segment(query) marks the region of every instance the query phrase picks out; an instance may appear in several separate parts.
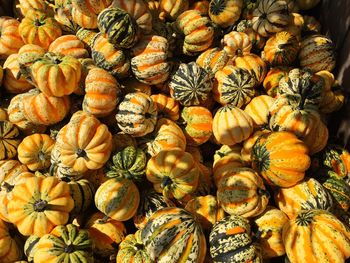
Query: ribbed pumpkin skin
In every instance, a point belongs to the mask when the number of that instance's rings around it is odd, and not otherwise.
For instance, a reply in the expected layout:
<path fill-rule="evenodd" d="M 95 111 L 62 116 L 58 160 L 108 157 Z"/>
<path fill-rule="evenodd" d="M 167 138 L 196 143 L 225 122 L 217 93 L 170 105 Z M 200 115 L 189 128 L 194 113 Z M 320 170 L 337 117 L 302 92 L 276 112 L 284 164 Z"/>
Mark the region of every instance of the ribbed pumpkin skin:
<path fill-rule="evenodd" d="M 280 210 L 271 206 L 268 206 L 264 213 L 260 215 L 254 219 L 254 223 L 257 228 L 257 235 L 259 236 L 257 241 L 261 247 L 263 258 L 272 258 L 281 256 L 285 254 L 285 249 L 282 238 L 282 231 L 284 226 L 288 221 L 288 217 Z"/>
<path fill-rule="evenodd" d="M 331 260 L 331 262 L 345 262 L 346 259 L 350 257 L 350 232 L 335 216 L 328 212 L 323 210 L 303 210 L 295 218 L 287 222 L 283 229 L 283 233 L 282 235 L 287 255 L 290 261 L 295 263 L 308 262 L 326 262 Z"/>
<path fill-rule="evenodd" d="M 37 249 L 37 245 L 40 239 L 41 238 L 35 235 L 32 235 L 28 237 L 24 245 L 24 253 L 27 258 L 29 262 L 33 262 L 34 258 L 34 254 L 35 254 Z"/>
<path fill-rule="evenodd" d="M 16 156 L 17 152 L 17 148 L 20 143 L 19 135 L 19 131 L 16 126 L 14 126 L 11 122 L 5 121 L 0 121 L 0 160 L 9 159 L 10 159 Z"/>
<path fill-rule="evenodd" d="M 290 33 L 286 31 L 282 31 L 271 37 L 267 41 L 263 52 L 262 57 L 266 60 L 273 66 L 288 66 L 292 64 L 297 57 L 299 50 L 299 43 L 296 37 Z"/>
<path fill-rule="evenodd" d="M 273 103 L 274 103 L 275 99 L 267 95 L 259 95 L 261 96 L 254 97 L 247 105 L 244 110 L 252 119 L 255 127 L 260 127 L 266 125 L 268 125 L 269 121 L 269 117 L 270 113 L 269 110 Z"/>
<path fill-rule="evenodd" d="M 90 15 L 93 14 L 97 15 L 103 10 L 109 6 L 113 1 L 114 0 L 97 0 L 99 1 L 93 0 L 71 0 L 72 5 L 81 12 L 86 15 Z"/>
<path fill-rule="evenodd" d="M 170 69 L 170 65 L 167 61 L 168 44 L 168 40 L 164 37 L 153 35 L 143 36 L 137 44 L 133 47 L 131 51 L 133 56 L 131 60 L 132 71 L 135 76 L 140 82 L 151 85 L 160 84 L 164 82 L 168 79 Z"/>
<path fill-rule="evenodd" d="M 116 263 L 127 263 L 131 262 L 138 263 L 151 263 L 153 262 L 148 254 L 144 248 L 141 237 L 141 231 L 139 230 L 133 234 L 127 235 L 124 240 L 120 243 L 116 261 Z"/>
<path fill-rule="evenodd" d="M 103 183 L 97 190 L 95 196 L 95 204 L 98 210 L 115 220 L 121 221 L 125 221 L 131 219 L 135 214 L 137 210 L 140 200 L 140 196 L 139 191 L 136 186 L 132 181 L 128 179 L 118 178 L 112 178 Z"/>
<path fill-rule="evenodd" d="M 206 241 L 201 227 L 194 219 L 190 213 L 183 209 L 174 207 L 175 208 L 163 208 L 152 215 L 141 233 L 141 239 L 149 256 L 153 261 L 161 263 L 169 262 L 170 263 L 176 263 L 180 260 L 185 263 L 198 263 L 203 262 L 206 254 Z"/>
<path fill-rule="evenodd" d="M 329 136 L 329 132 L 327 127 L 322 120 L 319 120 L 318 124 L 313 127 L 311 131 L 307 136 L 303 138 L 304 143 L 308 146 L 310 152 L 310 156 L 321 151 L 326 147 L 328 140 Z"/>
<path fill-rule="evenodd" d="M 262 257 L 258 248 L 255 244 L 252 243 L 251 234 L 251 229 L 248 220 L 240 216 L 236 215 L 231 215 L 233 216 L 228 216 L 219 221 L 215 223 L 210 233 L 209 240 L 210 254 L 213 259 L 214 263 L 241 262 L 247 262 L 258 263 L 263 262 Z"/>
<path fill-rule="evenodd" d="M 103 10 L 98 16 L 98 27 L 100 31 L 108 36 L 108 41 L 113 44 L 120 48 L 131 48 L 135 44 L 138 39 L 138 27 L 136 22 L 130 14 L 119 8 L 110 7 Z"/>
<path fill-rule="evenodd" d="M 301 48 L 299 54 L 299 58 L 301 67 L 309 69 L 313 71 L 313 72 L 317 72 L 323 70 L 327 70 L 331 72 L 334 68 L 336 63 L 333 43 L 328 37 L 321 35 L 313 35 L 304 39 L 301 43 Z"/>
<path fill-rule="evenodd" d="M 334 199 L 336 204 L 345 211 L 348 211 L 350 207 L 350 187 L 344 180 L 340 178 L 335 174 L 326 180 L 322 183 L 323 187 L 327 189 Z"/>
<path fill-rule="evenodd" d="M 80 28 L 80 27 L 73 19 L 72 14 L 72 10 L 73 8 L 71 4 L 68 4 L 64 3 L 62 7 L 56 4 L 57 8 L 55 13 L 54 16 L 55 20 L 59 23 L 61 28 L 63 32 L 63 34 L 75 34 Z"/>
<path fill-rule="evenodd" d="M 81 58 L 88 58 L 89 54 L 87 50 L 85 49 L 84 44 L 84 43 L 74 35 L 65 35 L 58 38 L 51 43 L 48 50 L 50 52 L 59 53 L 66 56 L 67 55 L 71 56 L 78 59 Z"/>
<path fill-rule="evenodd" d="M 160 11 L 164 12 L 166 16 L 172 20 L 174 20 L 182 13 L 187 10 L 189 6 L 189 2 L 185 0 L 161 0 L 159 8 L 160 8 Z"/>
<path fill-rule="evenodd" d="M 180 32 L 183 32 L 185 36 L 184 40 L 183 49 L 183 53 L 187 55 L 195 55 L 199 52 L 204 51 L 210 47 L 213 41 L 214 35 L 214 27 L 210 26 L 210 22 L 209 18 L 201 15 L 199 11 L 193 10 L 188 10 L 179 15 L 176 20 L 176 26 Z"/>
<path fill-rule="evenodd" d="M 348 175 L 350 172 L 350 153 L 344 148 L 340 146 L 332 144 L 331 144 L 326 147 L 326 148 L 321 154 L 321 156 L 319 156 L 320 160 L 319 159 L 320 164 L 327 167 L 337 174 L 339 177 L 345 179 Z"/>
<path fill-rule="evenodd" d="M 173 121 L 175 121 L 179 119 L 179 114 L 180 116 L 179 109 L 179 103 L 174 99 L 161 93 L 159 94 L 150 95 L 152 100 L 157 109 L 158 114 L 158 118 L 162 117 L 167 118 Z"/>
<path fill-rule="evenodd" d="M 281 187 L 290 187 L 296 184 L 304 178 L 305 172 L 309 167 L 311 163 L 306 145 L 293 134 L 289 132 L 274 132 L 261 136 L 257 141 L 253 147 L 252 156 L 252 166 L 266 181 L 269 185 L 273 185 Z"/>
<path fill-rule="evenodd" d="M 253 46 L 252 49 L 258 51 L 258 52 L 262 50 L 264 47 L 266 42 L 266 38 L 263 37 L 257 32 L 253 29 L 253 25 L 252 20 L 241 20 L 237 25 L 237 31 L 239 32 L 243 32 L 247 34 Z"/>
<path fill-rule="evenodd" d="M 18 147 L 18 158 L 20 162 L 28 167 L 32 171 L 36 171 L 45 169 L 50 166 L 50 155 L 55 142 L 55 141 L 45 134 L 36 134 L 38 133 L 25 137 Z"/>
<path fill-rule="evenodd" d="M 97 29 L 98 25 L 97 24 L 97 15 L 91 13 L 88 15 L 86 15 L 79 10 L 79 9 L 72 7 L 71 12 L 72 18 L 74 22 L 75 23 L 79 26 L 86 29 Z"/>
<path fill-rule="evenodd" d="M 290 70 L 289 68 L 283 67 L 272 67 L 268 72 L 263 82 L 263 86 L 265 90 L 268 95 L 275 98 L 277 96 L 279 87 L 279 83 L 282 78 L 287 77 L 288 73 Z"/>
<path fill-rule="evenodd" d="M 61 156 L 60 158 L 63 164 L 74 169 L 74 171 L 83 173 L 89 170 L 96 170 L 100 168 L 108 161 L 112 148 L 112 136 L 106 125 L 100 123 L 100 121 L 92 115 L 90 115 L 82 111 L 74 113 L 69 123 L 60 130 L 56 138 L 56 143 L 60 150 Z"/>
<path fill-rule="evenodd" d="M 140 92 L 130 93 L 126 95 L 121 103 L 119 104 L 117 113 L 116 118 L 118 126 L 122 131 L 135 137 L 141 137 L 153 131 L 155 127 L 157 119 L 157 109 L 154 104 L 150 96 Z"/>
<path fill-rule="evenodd" d="M 170 207 L 175 207 L 175 204 L 171 201 L 155 191 L 154 189 L 147 189 L 142 192 L 141 195 L 143 197 L 140 201 L 140 203 L 137 211 L 133 219 L 133 221 L 135 225 L 138 229 L 143 229 L 151 216 L 157 211 L 163 208 Z"/>
<path fill-rule="evenodd" d="M 103 257 L 108 257 L 112 255 L 115 251 L 115 247 L 122 242 L 126 235 L 126 230 L 123 222 L 118 221 L 110 218 L 106 218 L 104 214 L 100 212 L 96 212 L 88 219 L 84 227 L 89 233 L 91 239 L 95 245 L 94 248 L 94 253 L 95 253 Z"/>
<path fill-rule="evenodd" d="M 182 199 L 187 194 L 189 194 L 195 191 L 198 185 L 199 175 L 199 170 L 192 156 L 178 148 L 161 151 L 150 159 L 147 164 L 146 171 L 146 175 L 148 180 L 153 183 L 154 189 L 159 193 L 163 193 L 164 197 L 169 198 Z"/>
<path fill-rule="evenodd" d="M 212 48 L 205 51 L 200 55 L 198 57 L 196 61 L 197 64 L 208 72 L 213 75 L 219 70 L 220 70 L 227 64 L 229 60 L 229 56 L 227 52 L 216 47 L 217 48 Z"/>
<path fill-rule="evenodd" d="M 83 214 L 90 206 L 93 202 L 95 190 L 94 187 L 91 182 L 86 179 L 81 179 L 76 181 L 70 180 L 72 181 L 68 182 L 70 190 L 70 193 L 74 201 L 74 207 L 72 211 L 69 213 L 71 213 L 71 217 L 74 216 Z"/>
<path fill-rule="evenodd" d="M 74 208 L 74 201 L 70 195 L 68 183 L 60 182 L 57 178 L 51 177 L 32 177 L 30 178 L 26 178 L 26 181 L 15 186 L 12 191 L 12 198 L 7 204 L 9 220 L 16 225 L 20 233 L 24 235 L 30 235 L 34 234 L 40 237 L 48 233 L 57 225 L 67 224 L 69 213 Z"/>
<path fill-rule="evenodd" d="M 307 210 L 316 209 L 331 210 L 333 207 L 333 202 L 332 197 L 328 191 L 316 180 L 312 178 L 305 178 L 305 180 L 301 182 L 292 187 L 288 188 L 280 188 L 275 194 L 275 199 L 276 203 L 283 212 L 291 219 L 295 217 L 301 210 Z"/>
<path fill-rule="evenodd" d="M 45 49 L 48 49 L 49 45 L 56 39 L 61 36 L 62 32 L 60 27 L 58 23 L 52 17 L 47 17 L 44 13 L 32 10 L 30 10 L 23 19 L 19 25 L 18 30 L 25 44 L 35 44 Z"/>
<path fill-rule="evenodd" d="M 234 59 L 238 56 L 249 54 L 252 48 L 252 44 L 250 39 L 248 35 L 246 33 L 242 32 L 231 31 L 231 32 L 223 36 L 222 43 L 224 46 L 223 50 L 227 52 L 228 56 L 232 59 Z"/>
<path fill-rule="evenodd" d="M 30 66 L 38 59 L 44 56 L 46 52 L 47 51 L 43 48 L 37 45 L 31 44 L 25 44 L 27 45 L 23 45 L 18 51 L 18 54 L 17 61 L 19 64 L 20 72 L 25 78 L 30 77 Z"/>
<path fill-rule="evenodd" d="M 190 9 L 197 10 L 203 15 L 208 15 L 209 11 L 209 1 L 207 0 L 200 0 L 198 1 L 193 3 L 190 7 Z"/>
<path fill-rule="evenodd" d="M 227 106 L 222 107 L 218 110 L 214 116 L 213 123 L 213 133 L 217 141 L 222 144 L 229 145 L 233 145 L 239 143 L 243 141 L 249 137 L 253 131 L 253 121 L 251 117 L 242 110 L 230 104 L 225 105 Z"/>
<path fill-rule="evenodd" d="M 209 16 L 213 22 L 224 28 L 225 28 L 232 25 L 239 19 L 242 9 L 243 5 L 243 1 L 241 0 L 227 0 L 223 1 L 217 0 L 211 0 L 209 6 Z"/>
<path fill-rule="evenodd" d="M 0 259 L 2 263 L 11 263 L 22 258 L 22 253 L 23 255 L 22 249 L 16 240 L 11 236 L 10 232 L 10 228 L 11 226 L 6 224 L 4 221 L 0 220 Z"/>
<path fill-rule="evenodd" d="M 244 164 L 250 166 L 251 166 L 252 162 L 252 150 L 254 145 L 258 139 L 261 135 L 270 133 L 271 132 L 270 130 L 262 129 L 263 130 L 258 130 L 253 133 L 248 139 L 244 141 L 242 146 L 241 153 L 241 158 Z"/>
<path fill-rule="evenodd" d="M 257 82 L 255 78 L 248 70 L 228 65 L 223 68 L 223 69 L 218 71 L 215 75 L 215 81 L 213 88 L 213 92 L 215 100 L 223 105 L 230 104 L 240 108 L 248 103 L 253 98 L 256 93 L 255 89 Z"/>
<path fill-rule="evenodd" d="M 0 163 L 0 182 L 1 186 L 4 182 L 11 184 L 12 181 L 22 173 L 26 172 L 28 171 L 27 167 L 16 160 L 1 160 Z"/>
<path fill-rule="evenodd" d="M 254 10 L 252 22 L 253 22 L 253 29 L 258 32 L 261 36 L 266 37 L 278 32 L 282 31 L 284 27 L 288 25 L 290 18 L 289 18 L 287 2 L 282 0 L 263 0 L 259 2 L 258 7 Z"/>
<path fill-rule="evenodd" d="M 218 183 L 217 196 L 218 202 L 225 212 L 231 215 L 239 215 L 247 218 L 257 216 L 264 211 L 269 201 L 270 195 L 264 185 L 263 181 L 255 171 L 249 168 L 234 168 L 222 177 Z"/>
<path fill-rule="evenodd" d="M 69 224 L 65 226 L 58 226 L 53 229 L 50 233 L 42 237 L 39 241 L 37 245 L 37 249 L 34 255 L 34 262 L 42 263 L 47 262 L 65 262 L 90 263 L 94 262 L 93 255 L 93 243 L 89 236 L 88 231 L 82 229 L 78 229 L 78 227 L 72 224 Z"/>
<path fill-rule="evenodd" d="M 114 111 L 119 100 L 118 96 L 120 92 L 120 85 L 112 75 L 106 71 L 102 69 L 96 67 L 91 69 L 88 73 L 85 80 L 85 94 L 83 104 L 83 110 L 95 116 L 100 117 L 106 116 Z"/>
<path fill-rule="evenodd" d="M 10 18 L 1 18 L 0 23 L 0 58 L 4 59 L 8 57 L 9 55 L 17 53 L 21 46 L 25 45 L 24 44 L 22 40 L 18 30 L 19 24 L 20 24 L 18 20 Z"/>

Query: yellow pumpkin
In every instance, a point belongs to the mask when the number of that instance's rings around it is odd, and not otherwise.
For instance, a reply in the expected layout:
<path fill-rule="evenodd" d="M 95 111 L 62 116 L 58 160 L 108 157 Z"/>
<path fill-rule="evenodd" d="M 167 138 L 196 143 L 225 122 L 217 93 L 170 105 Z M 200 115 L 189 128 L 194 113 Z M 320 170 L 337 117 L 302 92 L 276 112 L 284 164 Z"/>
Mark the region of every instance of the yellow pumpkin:
<path fill-rule="evenodd" d="M 188 9 L 189 5 L 189 1 L 185 0 L 161 0 L 160 3 L 160 11 L 163 12 L 164 12 L 165 16 L 173 20 L 174 20 L 182 13 Z"/>
<path fill-rule="evenodd" d="M 9 55 L 17 53 L 18 51 L 24 44 L 19 33 L 18 28 L 20 23 L 16 19 L 8 17 L 0 17 L 0 58 L 3 59 L 8 57 Z"/>
<path fill-rule="evenodd" d="M 4 221 L 0 220 L 0 261 L 3 263 L 11 263 L 21 259 L 23 255 L 22 249 L 20 245 L 20 239 L 12 234 L 13 230 L 11 225 L 6 224 Z"/>
<path fill-rule="evenodd" d="M 245 108 L 244 110 L 252 119 L 255 127 L 260 127 L 266 125 L 268 125 L 269 121 L 269 114 L 270 114 L 269 110 L 275 99 L 267 95 L 261 95 L 252 99 L 249 103 Z"/>
<path fill-rule="evenodd" d="M 219 0 L 211 0 L 209 6 L 209 16 L 213 22 L 224 28 L 234 25 L 235 23 L 239 18 L 242 10 L 243 4 L 243 0 L 227 0 L 223 1 Z"/>
<path fill-rule="evenodd" d="M 85 48 L 84 43 L 80 40 L 74 35 L 65 35 L 60 37 L 59 37 L 51 43 L 48 49 L 49 52 L 58 53 L 66 56 L 67 55 L 74 57 L 78 59 L 81 58 L 85 58 L 89 57 L 89 53 L 88 52 Z"/>
<path fill-rule="evenodd" d="M 246 33 L 242 32 L 231 31 L 231 32 L 225 35 L 222 40 L 222 44 L 224 45 L 224 49 L 227 53 L 233 60 L 238 56 L 249 54 L 252 48 L 252 44 L 250 39 L 248 35 Z"/>

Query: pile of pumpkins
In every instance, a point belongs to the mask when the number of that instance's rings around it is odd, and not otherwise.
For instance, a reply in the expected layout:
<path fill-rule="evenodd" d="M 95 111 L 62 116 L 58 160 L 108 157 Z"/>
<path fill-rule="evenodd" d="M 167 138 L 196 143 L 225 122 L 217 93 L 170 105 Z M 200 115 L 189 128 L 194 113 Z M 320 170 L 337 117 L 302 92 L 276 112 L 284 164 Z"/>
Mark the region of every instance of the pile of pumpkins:
<path fill-rule="evenodd" d="M 83 0 L 18 0 L 13 3 L 14 17 L 0 16 L 0 82 L 1 86 L 0 131 L 0 262 L 71 263 L 109 262 L 126 263 L 279 262 L 344 262 L 350 255 L 350 152 L 328 138 L 327 116 L 341 108 L 345 100 L 344 90 L 332 74 L 336 64 L 332 40 L 321 33 L 321 24 L 307 12 L 318 4 L 317 0 Z"/>

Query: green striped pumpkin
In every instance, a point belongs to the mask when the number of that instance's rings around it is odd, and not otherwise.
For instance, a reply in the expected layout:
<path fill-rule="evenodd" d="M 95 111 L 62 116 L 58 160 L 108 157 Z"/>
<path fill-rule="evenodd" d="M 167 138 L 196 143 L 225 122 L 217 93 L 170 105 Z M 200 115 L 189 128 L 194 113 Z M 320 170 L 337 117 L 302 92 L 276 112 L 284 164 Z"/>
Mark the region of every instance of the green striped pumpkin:
<path fill-rule="evenodd" d="M 34 255 L 34 262 L 38 263 L 51 262 L 89 263 L 94 262 L 93 253 L 93 243 L 89 236 L 88 231 L 80 229 L 76 226 L 72 224 L 66 225 L 60 225 L 54 228 L 50 233 L 45 235 L 41 237 L 37 245 L 37 249 Z"/>
<path fill-rule="evenodd" d="M 150 217 L 146 225 L 142 230 L 141 235 L 141 239 L 147 252 L 152 260 L 159 263 L 176 263 L 180 262 L 187 263 L 203 263 L 206 253 L 206 241 L 201 226 L 196 222 L 191 214 L 183 209 L 174 207 L 172 208 L 164 208 L 159 210 Z"/>
<path fill-rule="evenodd" d="M 181 104 L 185 106 L 192 106 L 199 105 L 205 101 L 208 97 L 210 90 L 211 92 L 212 86 L 210 76 L 205 69 L 201 68 L 196 62 L 191 62 L 187 64 L 184 63 L 180 64 L 179 68 L 171 78 L 169 83 L 170 91 L 171 96 Z"/>
<path fill-rule="evenodd" d="M 40 239 L 41 238 L 35 235 L 32 235 L 28 237 L 24 244 L 24 253 L 27 258 L 29 262 L 33 262 L 34 258 L 34 254 L 36 253 L 37 249 L 37 245 Z"/>
<path fill-rule="evenodd" d="M 232 215 L 226 217 L 215 223 L 210 233 L 209 239 L 210 247 L 210 254 L 213 259 L 215 263 L 242 262 L 247 262 L 258 263 L 263 262 L 259 247 L 255 244 L 253 244 L 251 236 L 251 229 L 248 220 L 240 216 L 236 215 Z"/>
<path fill-rule="evenodd" d="M 11 123 L 12 122 L 4 121 L 0 121 L 0 160 L 9 159 L 10 159 L 16 156 L 17 152 L 17 148 L 21 141 L 18 137 L 19 137 L 19 131 L 16 126 Z"/>
<path fill-rule="evenodd" d="M 120 48 L 130 48 L 137 42 L 138 38 L 138 27 L 136 22 L 134 18 L 124 10 L 114 7 L 116 8 L 109 8 L 105 9 L 99 14 L 97 19 L 98 21 L 98 27 L 102 33 L 107 34 L 109 42 L 115 45 Z"/>
<path fill-rule="evenodd" d="M 133 146 L 128 146 L 113 156 L 111 161 L 107 165 L 107 171 L 106 176 L 110 178 L 119 177 L 137 181 L 141 181 L 144 177 L 146 164 L 147 160 L 146 155 L 142 150 Z"/>
<path fill-rule="evenodd" d="M 328 191 L 333 197 L 335 201 L 344 211 L 348 211 L 350 206 L 350 186 L 343 179 L 339 178 L 339 176 L 333 172 L 329 172 L 330 176 L 322 183 L 323 187 L 328 190 Z"/>

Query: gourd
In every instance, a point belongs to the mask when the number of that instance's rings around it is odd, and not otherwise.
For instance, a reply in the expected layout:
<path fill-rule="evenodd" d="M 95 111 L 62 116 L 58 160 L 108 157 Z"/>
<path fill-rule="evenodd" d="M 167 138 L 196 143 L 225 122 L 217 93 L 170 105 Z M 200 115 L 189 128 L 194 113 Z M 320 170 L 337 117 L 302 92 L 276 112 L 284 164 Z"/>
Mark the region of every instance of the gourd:
<path fill-rule="evenodd" d="M 1 262 L 6 263 L 10 263 L 21 259 L 23 253 L 21 248 L 20 245 L 20 240 L 16 237 L 11 234 L 11 231 L 13 231 L 12 226 L 6 224 L 4 221 L 0 220 L 0 258 Z"/>
<path fill-rule="evenodd" d="M 244 110 L 252 119 L 255 127 L 261 127 L 265 125 L 268 125 L 269 121 L 269 116 L 270 114 L 269 110 L 273 103 L 274 103 L 275 99 L 267 95 L 261 95 L 253 98 L 246 106 Z"/>
<path fill-rule="evenodd" d="M 85 49 L 84 44 L 80 39 L 74 35 L 65 35 L 58 38 L 51 43 L 48 50 L 50 52 L 57 53 L 61 54 L 65 56 L 69 55 L 77 59 L 82 58 L 88 58 L 89 54 L 87 50 Z"/>
<path fill-rule="evenodd" d="M 228 0 L 224 1 L 216 0 L 211 0 L 209 6 L 209 16 L 213 22 L 224 28 L 228 27 L 234 24 L 239 18 L 242 10 L 243 2 L 242 0 Z"/>
<path fill-rule="evenodd" d="M 196 61 L 197 64 L 204 69 L 210 74 L 214 75 L 217 71 L 222 69 L 229 61 L 229 53 L 224 50 L 220 49 L 216 47 L 217 48 L 212 48 L 205 51 L 199 55 Z"/>
<path fill-rule="evenodd" d="M 223 36 L 222 43 L 224 47 L 223 50 L 227 52 L 228 55 L 233 61 L 236 57 L 244 55 L 249 54 L 252 48 L 252 44 L 250 39 L 248 35 L 247 34 L 243 32 L 231 31 L 231 32 Z"/>
<path fill-rule="evenodd" d="M 12 122 L 4 121 L 0 121 L 0 160 L 9 159 L 11 159 L 16 156 L 17 152 L 17 148 L 20 143 L 19 135 L 19 131 L 16 126 L 11 123 Z"/>
<path fill-rule="evenodd" d="M 21 46 L 25 45 L 24 44 L 18 30 L 18 28 L 20 24 L 16 19 L 11 18 L 7 18 L 1 17 L 0 22 L 0 58 L 3 59 L 7 58 L 9 55 L 17 53 Z"/>

